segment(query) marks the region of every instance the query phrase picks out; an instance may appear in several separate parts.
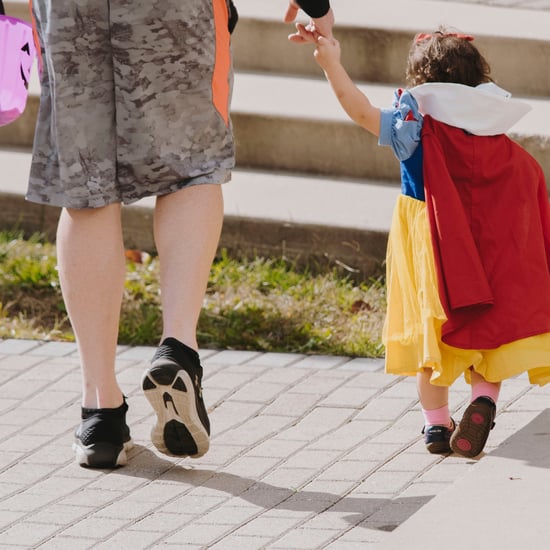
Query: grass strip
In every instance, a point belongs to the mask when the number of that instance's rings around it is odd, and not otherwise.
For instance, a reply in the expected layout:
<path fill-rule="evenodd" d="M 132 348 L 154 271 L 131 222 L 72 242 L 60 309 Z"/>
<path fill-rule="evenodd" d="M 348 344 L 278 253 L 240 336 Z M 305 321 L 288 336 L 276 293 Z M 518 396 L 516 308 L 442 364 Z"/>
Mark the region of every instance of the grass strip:
<path fill-rule="evenodd" d="M 298 268 L 283 259 L 258 258 L 251 260 L 233 259 L 222 251 L 212 268 L 198 327 L 198 341 L 202 348 L 304 353 L 372 357 L 381 357 L 384 351 L 380 339 L 385 311 L 385 289 L 382 281 L 375 280 L 357 283 L 336 270 L 318 273 Z M 56 264 L 55 246 L 36 235 L 26 240 L 17 232 L 1 232 L 0 240 L 0 338 L 23 338 L 70 341 L 74 339 L 62 298 Z M 161 335 L 161 302 L 158 258 L 140 251 L 126 251 L 127 271 L 120 326 L 119 343 L 130 345 L 156 345 Z"/>

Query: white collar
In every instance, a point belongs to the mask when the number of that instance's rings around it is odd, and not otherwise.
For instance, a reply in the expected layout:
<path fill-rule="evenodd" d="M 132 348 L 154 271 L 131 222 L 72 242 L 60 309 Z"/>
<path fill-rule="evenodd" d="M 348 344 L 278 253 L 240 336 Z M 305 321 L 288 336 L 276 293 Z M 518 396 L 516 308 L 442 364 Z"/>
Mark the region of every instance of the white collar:
<path fill-rule="evenodd" d="M 418 103 L 419 109 L 422 114 L 431 116 L 436 120 L 465 130 L 473 134 L 483 136 L 504 134 L 528 112 L 532 109 L 530 105 L 522 101 L 511 98 L 511 94 L 493 83 L 486 83 L 473 87 L 452 83 L 426 83 L 408 90 Z"/>

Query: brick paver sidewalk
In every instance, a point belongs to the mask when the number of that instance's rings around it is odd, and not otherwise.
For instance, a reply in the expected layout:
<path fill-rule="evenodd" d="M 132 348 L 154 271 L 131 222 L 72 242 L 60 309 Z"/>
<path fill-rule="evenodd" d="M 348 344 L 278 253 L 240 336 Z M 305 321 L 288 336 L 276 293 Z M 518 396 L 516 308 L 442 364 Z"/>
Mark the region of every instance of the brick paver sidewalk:
<path fill-rule="evenodd" d="M 384 375 L 382 360 L 231 351 L 202 351 L 205 368 L 204 390 L 214 433 L 210 452 L 199 460 L 173 459 L 157 454 L 148 438 L 154 415 L 139 388 L 141 374 L 153 352 L 153 348 L 120 348 L 117 367 L 123 388 L 129 398 L 129 420 L 135 444 L 128 466 L 115 471 L 83 469 L 74 463 L 71 450 L 72 434 L 79 415 L 80 375 L 74 344 L 8 340 L 0 343 L 0 548 L 96 549 L 187 548 L 240 549 L 375 548 L 392 530 L 477 463 L 456 457 L 442 458 L 426 453 L 420 437 L 421 420 L 414 380 Z M 547 390 L 531 388 L 523 377 L 505 384 L 496 428 L 491 432 L 489 451 L 530 421 L 550 402 Z M 468 389 L 461 381 L 452 392 L 452 407 L 459 410 L 467 401 Z"/>

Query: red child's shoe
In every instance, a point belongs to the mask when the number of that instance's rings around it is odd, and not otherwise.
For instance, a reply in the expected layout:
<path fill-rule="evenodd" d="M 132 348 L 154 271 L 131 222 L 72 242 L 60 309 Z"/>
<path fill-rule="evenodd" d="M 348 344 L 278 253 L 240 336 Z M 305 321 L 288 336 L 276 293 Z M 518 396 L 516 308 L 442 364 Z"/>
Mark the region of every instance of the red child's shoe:
<path fill-rule="evenodd" d="M 494 420 L 496 413 L 496 406 L 493 400 L 487 397 L 477 397 L 467 408 L 464 413 L 463 417 L 454 433 L 452 435 L 450 441 L 450 446 L 453 452 L 460 455 L 469 458 L 477 457 L 482 451 L 487 441 L 490 431 L 495 425 Z"/>

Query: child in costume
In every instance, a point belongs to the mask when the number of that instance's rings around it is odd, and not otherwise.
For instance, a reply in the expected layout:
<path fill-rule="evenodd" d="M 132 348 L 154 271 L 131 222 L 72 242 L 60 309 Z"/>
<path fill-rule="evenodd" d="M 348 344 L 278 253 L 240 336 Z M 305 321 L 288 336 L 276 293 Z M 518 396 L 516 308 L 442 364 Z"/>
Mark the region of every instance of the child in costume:
<path fill-rule="evenodd" d="M 489 65 L 473 44 L 473 37 L 441 28 L 432 34 L 417 34 L 410 48 L 406 76 L 409 89 L 396 91 L 391 109 L 377 109 L 351 80 L 340 62 L 340 46 L 336 40 L 318 36 L 314 55 L 344 109 L 355 122 L 379 138 L 379 145 L 391 146 L 401 165 L 401 192 L 394 210 L 387 251 L 387 279 L 388 305 L 383 337 L 386 348 L 386 371 L 390 374 L 415 376 L 424 417 L 424 440 L 430 453 L 446 454 L 452 451 L 468 458 L 480 455 L 492 430 L 501 381 L 527 371 L 531 382 L 542 385 L 550 381 L 550 207 L 542 168 L 529 154 L 504 133 L 531 109 L 529 105 L 510 98 L 510 94 L 492 82 Z M 472 398 L 458 426 L 450 416 L 447 389 L 462 374 L 471 385 Z"/>

